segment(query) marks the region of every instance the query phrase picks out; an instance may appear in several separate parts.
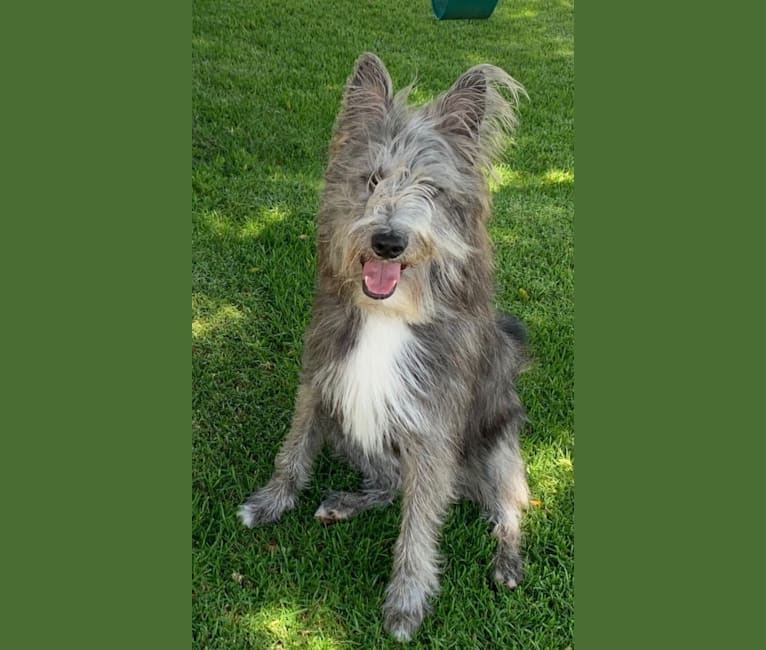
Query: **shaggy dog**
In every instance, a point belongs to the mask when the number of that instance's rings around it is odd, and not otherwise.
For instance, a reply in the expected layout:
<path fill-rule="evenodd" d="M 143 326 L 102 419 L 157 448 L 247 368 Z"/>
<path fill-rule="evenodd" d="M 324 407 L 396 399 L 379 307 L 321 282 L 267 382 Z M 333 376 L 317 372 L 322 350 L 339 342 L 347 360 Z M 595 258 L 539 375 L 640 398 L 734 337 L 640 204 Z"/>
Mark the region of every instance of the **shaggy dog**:
<path fill-rule="evenodd" d="M 499 68 L 482 64 L 469 69 L 447 92 L 419 109 L 407 104 L 408 87 L 394 96 L 390 75 L 374 54 L 361 55 L 347 83 L 333 135 L 318 222 L 318 277 L 292 425 L 277 457 L 275 473 L 267 485 L 253 493 L 238 511 L 243 524 L 250 527 L 276 520 L 293 505 L 309 478 L 313 462 L 324 443 L 332 444 L 362 473 L 363 483 L 359 492 L 331 492 L 314 515 L 325 523 L 339 521 L 402 496 L 402 521 L 384 607 L 385 627 L 397 640 L 409 640 L 427 614 L 429 598 L 438 590 L 438 544 L 440 528 L 450 503 L 461 497 L 475 501 L 495 525 L 495 579 L 513 589 L 521 579 L 520 520 L 529 497 L 518 435 L 526 415 L 515 390 L 515 379 L 525 363 L 524 330 L 519 320 L 493 310 L 493 257 L 486 226 L 492 204 L 486 174 L 503 149 L 504 138 L 516 125 L 515 108 L 523 87 Z"/>

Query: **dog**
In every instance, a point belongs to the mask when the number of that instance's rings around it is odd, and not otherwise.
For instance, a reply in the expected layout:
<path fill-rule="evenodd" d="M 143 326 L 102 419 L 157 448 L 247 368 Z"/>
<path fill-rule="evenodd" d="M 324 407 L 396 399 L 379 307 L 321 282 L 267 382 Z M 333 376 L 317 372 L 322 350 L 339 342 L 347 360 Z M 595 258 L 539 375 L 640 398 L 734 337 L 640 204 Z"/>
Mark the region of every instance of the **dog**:
<path fill-rule="evenodd" d="M 314 459 L 326 442 L 345 456 L 364 478 L 359 492 L 329 492 L 314 516 L 323 523 L 338 522 L 402 496 L 402 520 L 384 606 L 384 627 L 396 640 L 409 640 L 421 624 L 439 587 L 438 535 L 450 503 L 463 497 L 476 502 L 493 524 L 497 542 L 493 577 L 511 589 L 522 579 L 520 519 L 530 499 L 518 436 L 527 417 L 514 385 L 528 361 L 524 326 L 515 317 L 493 310 L 493 257 L 486 225 L 492 206 L 486 173 L 502 153 L 507 135 L 516 127 L 518 99 L 527 92 L 502 69 L 488 64 L 472 67 L 445 93 L 421 108 L 407 103 L 411 86 L 394 95 L 390 75 L 379 57 L 367 52 L 359 57 L 345 87 L 330 146 L 317 230 L 317 283 L 310 324 L 305 334 L 301 376 L 291 428 L 277 456 L 273 477 L 238 509 L 240 520 L 248 527 L 275 521 L 296 505 L 296 497 L 309 479 Z"/>

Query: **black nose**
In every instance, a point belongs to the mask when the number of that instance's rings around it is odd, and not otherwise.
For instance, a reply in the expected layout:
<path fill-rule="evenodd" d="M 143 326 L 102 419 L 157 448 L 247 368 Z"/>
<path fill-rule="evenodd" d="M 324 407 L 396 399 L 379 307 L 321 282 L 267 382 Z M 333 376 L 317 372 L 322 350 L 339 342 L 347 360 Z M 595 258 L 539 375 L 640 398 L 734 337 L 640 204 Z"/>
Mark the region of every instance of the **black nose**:
<path fill-rule="evenodd" d="M 371 242 L 372 248 L 375 253 L 381 257 L 387 259 L 392 259 L 400 255 L 405 249 L 407 245 L 407 238 L 403 235 L 392 231 L 375 233 L 372 237 Z"/>

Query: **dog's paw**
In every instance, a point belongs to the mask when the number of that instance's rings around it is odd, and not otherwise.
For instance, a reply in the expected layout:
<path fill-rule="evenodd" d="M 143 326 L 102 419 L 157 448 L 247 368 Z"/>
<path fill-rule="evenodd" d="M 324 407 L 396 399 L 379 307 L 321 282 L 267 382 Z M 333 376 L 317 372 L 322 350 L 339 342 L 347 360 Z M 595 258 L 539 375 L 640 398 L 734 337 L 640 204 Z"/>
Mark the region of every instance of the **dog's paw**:
<path fill-rule="evenodd" d="M 270 486 L 266 486 L 252 494 L 238 510 L 238 516 L 243 525 L 249 528 L 278 521 L 284 512 L 293 508 L 295 504 L 295 496 L 284 494 Z"/>
<path fill-rule="evenodd" d="M 346 494 L 338 492 L 330 492 L 327 497 L 322 502 L 313 516 L 322 523 L 327 525 L 339 522 L 347 519 L 355 513 L 355 509 L 347 501 Z"/>
<path fill-rule="evenodd" d="M 515 589 L 523 580 L 523 564 L 521 556 L 517 553 L 505 553 L 496 555 L 495 562 L 494 579 L 499 583 L 511 589 Z"/>
<path fill-rule="evenodd" d="M 348 513 L 331 508 L 326 507 L 324 504 L 321 504 L 313 517 L 325 525 L 333 524 L 348 518 Z"/>
<path fill-rule="evenodd" d="M 384 618 L 384 629 L 395 639 L 400 642 L 405 642 L 410 641 L 415 633 L 419 628 L 426 612 L 422 609 L 418 611 L 410 612 L 399 610 L 386 610 Z"/>
<path fill-rule="evenodd" d="M 384 629 L 398 641 L 409 641 L 418 629 L 430 610 L 425 592 L 421 586 L 412 584 L 392 582 L 387 589 L 387 596 L 383 607 L 384 619 Z"/>

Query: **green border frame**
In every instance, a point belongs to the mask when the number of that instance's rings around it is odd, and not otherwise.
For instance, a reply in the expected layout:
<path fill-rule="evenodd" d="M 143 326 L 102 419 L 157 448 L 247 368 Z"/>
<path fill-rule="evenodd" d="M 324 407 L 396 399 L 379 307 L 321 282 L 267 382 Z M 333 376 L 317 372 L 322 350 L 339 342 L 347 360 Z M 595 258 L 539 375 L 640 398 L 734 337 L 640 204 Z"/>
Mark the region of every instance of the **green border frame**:
<path fill-rule="evenodd" d="M 4 513 L 3 585 L 6 596 L 2 635 L 5 647 L 187 648 L 190 636 L 190 361 L 188 343 L 190 240 L 190 8 L 187 2 L 115 5 L 91 2 L 7 7 L 2 10 L 4 71 L 2 253 L 4 285 L 3 336 L 2 481 L 8 505 Z"/>
<path fill-rule="evenodd" d="M 4 587 L 14 602 L 6 611 L 3 635 L 11 647 L 76 645 L 96 648 L 185 647 L 189 639 L 189 366 L 188 337 L 190 7 L 186 4 L 79 4 L 4 8 L 3 59 L 12 62 L 5 77 L 3 270 L 6 283 L 3 369 L 9 384 L 3 411 L 2 476 L 7 497 Z M 577 188 L 576 420 L 577 424 L 576 581 L 576 638 L 580 648 L 743 647 L 759 620 L 759 600 L 735 597 L 751 576 L 758 538 L 745 527 L 760 515 L 748 497 L 758 488 L 760 427 L 747 423 L 738 406 L 755 401 L 758 381 L 740 391 L 731 359 L 750 358 L 761 320 L 752 313 L 762 294 L 757 268 L 762 240 L 741 187 L 756 179 L 749 162 L 740 177 L 735 143 L 748 142 L 761 104 L 747 96 L 761 72 L 748 44 L 760 42 L 760 22 L 746 16 L 704 15 L 702 5 L 579 3 L 576 14 Z M 744 448 L 738 438 L 752 431 Z"/>
<path fill-rule="evenodd" d="M 749 598 L 759 537 L 748 530 L 756 512 L 749 496 L 760 488 L 762 424 L 748 425 L 743 414 L 764 382 L 741 386 L 737 361 L 753 359 L 752 345 L 762 339 L 762 319 L 753 316 L 753 300 L 761 302 L 763 272 L 754 270 L 764 248 L 746 192 L 761 185 L 752 175 L 763 163 L 749 163 L 734 147 L 753 147 L 753 126 L 762 123 L 762 102 L 751 97 L 763 75 L 753 49 L 761 40 L 762 20 L 697 4 L 578 2 L 576 14 L 576 344 L 575 348 L 576 418 L 575 639 L 581 649 L 758 647 L 764 640 L 758 626 L 760 597 Z"/>

